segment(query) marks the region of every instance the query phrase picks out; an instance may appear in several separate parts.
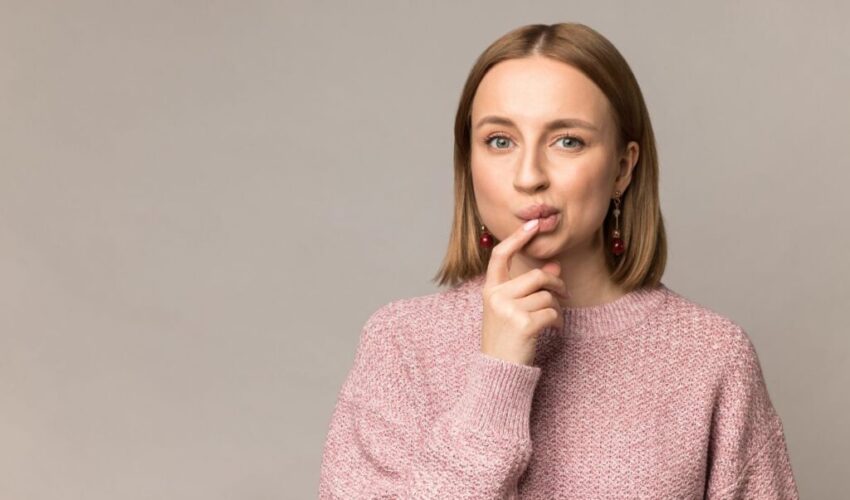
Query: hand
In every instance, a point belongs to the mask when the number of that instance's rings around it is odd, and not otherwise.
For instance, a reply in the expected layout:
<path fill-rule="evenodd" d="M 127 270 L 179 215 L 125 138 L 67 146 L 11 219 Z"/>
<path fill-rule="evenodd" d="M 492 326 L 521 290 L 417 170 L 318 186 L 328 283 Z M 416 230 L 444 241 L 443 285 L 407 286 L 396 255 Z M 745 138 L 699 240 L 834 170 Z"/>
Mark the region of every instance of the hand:
<path fill-rule="evenodd" d="M 481 351 L 491 356 L 515 363 L 532 365 L 537 339 L 541 331 L 548 326 L 557 326 L 563 323 L 560 300 L 569 297 L 564 281 L 560 277 L 560 263 L 548 262 L 541 268 L 533 269 L 513 279 L 509 275 L 511 257 L 533 238 L 538 230 L 539 224 L 528 230 L 522 226 L 492 249 L 482 293 L 483 297 L 483 316 L 481 340 Z"/>

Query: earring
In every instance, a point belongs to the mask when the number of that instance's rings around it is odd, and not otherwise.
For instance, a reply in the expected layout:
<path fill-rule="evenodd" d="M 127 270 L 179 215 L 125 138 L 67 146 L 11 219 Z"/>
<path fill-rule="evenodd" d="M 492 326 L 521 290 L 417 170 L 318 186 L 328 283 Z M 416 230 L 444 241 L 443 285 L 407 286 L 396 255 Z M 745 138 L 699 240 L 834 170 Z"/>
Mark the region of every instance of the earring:
<path fill-rule="evenodd" d="M 494 238 L 492 234 L 487 231 L 485 226 L 482 224 L 480 227 L 482 233 L 479 238 L 479 244 L 482 248 L 489 249 L 493 247 L 494 242 Z"/>
<path fill-rule="evenodd" d="M 615 208 L 613 211 L 615 218 L 615 228 L 612 233 L 611 250 L 614 255 L 619 256 L 625 251 L 624 241 L 619 237 L 621 236 L 619 228 L 620 202 L 620 190 L 616 191 L 614 200 Z"/>

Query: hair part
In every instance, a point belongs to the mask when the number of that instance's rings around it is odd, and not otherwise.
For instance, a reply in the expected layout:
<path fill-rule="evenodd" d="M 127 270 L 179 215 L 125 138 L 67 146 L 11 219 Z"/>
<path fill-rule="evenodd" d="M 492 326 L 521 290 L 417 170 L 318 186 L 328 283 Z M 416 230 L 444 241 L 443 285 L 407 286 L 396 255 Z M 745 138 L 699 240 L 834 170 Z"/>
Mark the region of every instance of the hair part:
<path fill-rule="evenodd" d="M 454 191 L 455 207 L 447 251 L 439 270 L 432 280 L 439 285 L 455 286 L 486 271 L 491 250 L 479 247 L 479 220 L 474 195 L 471 171 L 471 110 L 474 97 L 480 83 L 490 68 L 502 61 L 539 55 L 563 62 L 581 71 L 599 87 L 610 103 L 615 124 L 618 151 L 622 153 L 629 142 L 634 140 L 639 146 L 639 159 L 633 169 L 631 182 L 621 197 L 620 230 L 626 251 L 618 257 L 605 250 L 606 266 L 613 281 L 628 291 L 645 286 L 655 286 L 660 282 L 666 263 L 666 237 L 658 192 L 659 176 L 657 149 L 648 111 L 639 86 L 627 62 L 613 44 L 598 32 L 581 23 L 560 23 L 551 25 L 531 24 L 512 30 L 491 44 L 478 58 L 469 73 L 460 98 L 454 125 Z M 605 249 L 610 248 L 615 219 L 610 210 L 600 228 Z"/>

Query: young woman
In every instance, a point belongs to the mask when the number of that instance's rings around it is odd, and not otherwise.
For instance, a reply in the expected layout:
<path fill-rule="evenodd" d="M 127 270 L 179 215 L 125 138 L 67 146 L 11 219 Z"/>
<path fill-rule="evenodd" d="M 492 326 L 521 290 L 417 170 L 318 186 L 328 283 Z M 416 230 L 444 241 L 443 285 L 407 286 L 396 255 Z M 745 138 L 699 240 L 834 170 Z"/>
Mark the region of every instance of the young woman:
<path fill-rule="evenodd" d="M 325 442 L 319 489 L 320 498 L 486 499 L 509 498 L 629 498 L 790 499 L 798 497 L 781 420 L 770 400 L 756 351 L 747 333 L 735 322 L 674 292 L 661 282 L 666 258 L 666 241 L 658 194 L 658 162 L 651 123 L 638 83 L 623 57 L 607 39 L 584 24 L 564 23 L 521 27 L 496 40 L 477 60 L 464 87 L 455 121 L 455 213 L 447 256 L 436 280 L 451 287 L 435 294 L 392 301 L 374 312 L 363 327 L 354 363 L 341 389 Z"/>

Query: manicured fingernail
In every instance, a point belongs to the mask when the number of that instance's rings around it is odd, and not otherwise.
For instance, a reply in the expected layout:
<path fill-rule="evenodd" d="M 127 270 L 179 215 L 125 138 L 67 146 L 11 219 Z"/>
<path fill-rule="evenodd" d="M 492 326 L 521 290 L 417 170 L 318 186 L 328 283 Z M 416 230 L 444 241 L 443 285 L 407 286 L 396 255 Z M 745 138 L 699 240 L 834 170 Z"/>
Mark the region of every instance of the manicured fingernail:
<path fill-rule="evenodd" d="M 523 228 L 527 231 L 533 228 L 538 224 L 539 220 L 540 219 L 533 219 L 526 222 L 523 226 Z"/>

